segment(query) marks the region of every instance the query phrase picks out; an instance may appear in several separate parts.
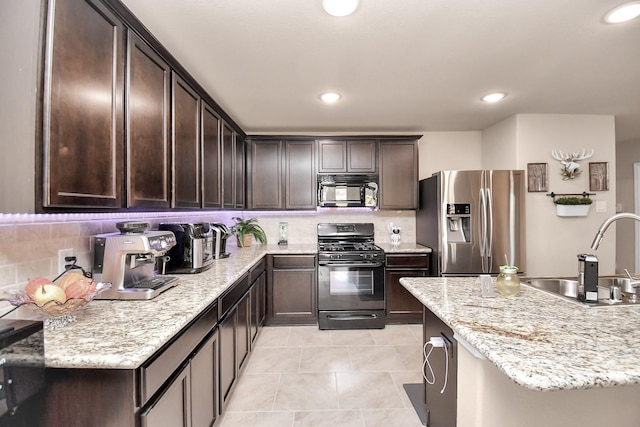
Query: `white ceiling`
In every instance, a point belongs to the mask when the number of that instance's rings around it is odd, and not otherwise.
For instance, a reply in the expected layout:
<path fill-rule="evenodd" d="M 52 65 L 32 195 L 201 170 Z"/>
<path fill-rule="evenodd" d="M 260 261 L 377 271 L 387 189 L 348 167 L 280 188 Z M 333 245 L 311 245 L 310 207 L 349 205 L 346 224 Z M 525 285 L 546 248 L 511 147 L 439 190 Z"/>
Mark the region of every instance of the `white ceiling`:
<path fill-rule="evenodd" d="M 615 26 L 602 22 L 605 13 L 625 0 L 361 0 L 359 9 L 349 17 L 336 18 L 323 13 L 320 0 L 122 0 L 247 134 L 299 132 L 309 133 L 458 131 L 481 130 L 517 113 L 588 114 L 615 115 L 617 141 L 640 140 L 640 19 Z M 328 90 L 342 92 L 343 100 L 330 106 L 320 102 L 317 95 Z M 493 91 L 507 91 L 509 96 L 499 104 L 481 103 L 480 96 Z"/>

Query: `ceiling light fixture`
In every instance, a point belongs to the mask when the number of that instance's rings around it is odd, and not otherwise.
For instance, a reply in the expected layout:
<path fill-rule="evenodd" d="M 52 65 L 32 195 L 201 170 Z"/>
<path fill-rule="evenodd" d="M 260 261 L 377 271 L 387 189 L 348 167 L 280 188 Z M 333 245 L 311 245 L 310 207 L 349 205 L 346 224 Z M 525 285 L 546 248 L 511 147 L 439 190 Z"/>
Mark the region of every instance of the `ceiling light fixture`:
<path fill-rule="evenodd" d="M 338 93 L 332 92 L 328 92 L 320 95 L 320 99 L 326 103 L 334 103 L 341 99 L 341 95 Z"/>
<path fill-rule="evenodd" d="M 488 103 L 494 103 L 499 101 L 505 98 L 506 97 L 506 93 L 502 92 L 496 92 L 498 93 L 494 93 L 488 94 L 482 97 L 481 100 Z"/>
<path fill-rule="evenodd" d="M 325 11 L 330 15 L 340 17 L 349 15 L 353 13 L 357 8 L 359 4 L 359 0 L 322 0 L 322 6 Z"/>
<path fill-rule="evenodd" d="M 606 14 L 604 18 L 605 22 L 613 24 L 626 22 L 640 16 L 640 1 L 636 1 L 624 4 L 613 9 Z"/>

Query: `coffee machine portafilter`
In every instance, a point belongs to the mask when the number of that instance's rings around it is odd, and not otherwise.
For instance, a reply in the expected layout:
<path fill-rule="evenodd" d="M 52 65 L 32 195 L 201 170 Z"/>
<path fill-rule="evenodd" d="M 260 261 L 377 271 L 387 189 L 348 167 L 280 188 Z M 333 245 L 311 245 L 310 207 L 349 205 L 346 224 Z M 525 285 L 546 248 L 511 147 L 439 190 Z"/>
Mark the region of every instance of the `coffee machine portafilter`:
<path fill-rule="evenodd" d="M 118 227 L 122 232 L 96 235 L 94 239 L 94 253 L 93 276 L 96 281 L 112 283 L 112 287 L 98 295 L 99 299 L 136 300 L 144 300 L 151 299 L 177 284 L 178 278 L 157 273 L 156 265 L 160 265 L 160 273 L 163 273 L 164 257 L 167 251 L 176 244 L 175 235 L 170 231 L 145 231 L 149 224 L 142 223 L 142 227 L 133 230 L 127 227 L 128 223 L 119 223 Z"/>

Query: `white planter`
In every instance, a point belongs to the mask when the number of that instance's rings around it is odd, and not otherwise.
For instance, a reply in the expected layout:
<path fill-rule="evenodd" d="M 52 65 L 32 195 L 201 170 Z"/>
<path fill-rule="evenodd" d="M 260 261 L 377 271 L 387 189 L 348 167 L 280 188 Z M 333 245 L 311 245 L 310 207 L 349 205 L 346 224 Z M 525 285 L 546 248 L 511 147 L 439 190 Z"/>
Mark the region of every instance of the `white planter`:
<path fill-rule="evenodd" d="M 556 205 L 556 212 L 557 216 L 566 217 L 570 217 L 587 216 L 589 212 L 591 205 Z"/>

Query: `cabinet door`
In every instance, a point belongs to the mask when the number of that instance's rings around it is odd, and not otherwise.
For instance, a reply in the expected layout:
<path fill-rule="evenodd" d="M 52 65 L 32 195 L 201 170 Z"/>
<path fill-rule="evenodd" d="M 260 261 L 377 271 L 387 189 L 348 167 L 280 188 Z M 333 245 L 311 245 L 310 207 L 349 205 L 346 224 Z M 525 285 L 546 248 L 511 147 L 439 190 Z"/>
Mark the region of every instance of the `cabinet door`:
<path fill-rule="evenodd" d="M 163 394 L 141 415 L 141 427 L 155 427 L 176 426 L 191 427 L 190 386 L 190 369 L 187 364 L 173 381 Z"/>
<path fill-rule="evenodd" d="M 218 410 L 218 333 L 214 332 L 200 348 L 192 359 L 190 364 L 191 374 L 191 411 L 192 427 L 211 427 L 217 418 Z"/>
<path fill-rule="evenodd" d="M 237 374 L 236 369 L 236 325 L 237 313 L 234 309 L 228 313 L 226 318 L 219 324 L 219 353 L 220 399 L 220 412 L 222 412 L 227 401 L 231 390 L 235 382 Z"/>
<path fill-rule="evenodd" d="M 447 353 L 441 348 L 436 348 L 430 356 L 429 360 L 436 380 L 433 385 L 423 381 L 425 392 L 425 401 L 428 414 L 428 425 L 434 427 L 442 427 L 455 426 L 457 417 L 457 342 L 453 337 L 453 331 L 429 309 L 424 308 L 423 326 L 424 342 L 428 342 L 431 337 L 444 337 Z M 445 376 L 447 384 L 443 391 Z"/>
<path fill-rule="evenodd" d="M 236 132 L 234 132 L 235 150 L 235 209 L 243 209 L 245 206 L 245 146 L 244 139 Z"/>
<path fill-rule="evenodd" d="M 251 144 L 251 201 L 250 205 L 251 209 L 282 209 L 283 204 L 282 189 L 282 141 L 276 140 L 267 140 L 265 141 L 253 141 Z"/>
<path fill-rule="evenodd" d="M 308 209 L 316 209 L 317 202 L 316 197 L 315 145 L 315 141 L 285 141 L 284 153 L 285 159 L 285 209 L 293 209 L 297 210 Z"/>
<path fill-rule="evenodd" d="M 124 26 L 113 14 L 98 2 L 87 0 L 59 0 L 51 3 L 54 24 L 47 36 L 44 107 L 43 116 L 43 165 L 42 172 L 43 184 L 42 207 L 92 207 L 115 208 L 123 206 L 124 104 Z"/>
<path fill-rule="evenodd" d="M 428 270 L 393 270 L 387 268 L 385 274 L 385 286 L 386 324 L 421 323 L 423 305 L 398 281 L 403 277 L 424 277 L 428 276 Z"/>
<path fill-rule="evenodd" d="M 173 137 L 173 198 L 172 207 L 183 208 L 197 208 L 201 207 L 200 166 L 200 141 L 199 137 L 200 115 L 200 97 L 188 84 L 173 73 L 173 95 L 172 99 Z"/>
<path fill-rule="evenodd" d="M 150 47 L 130 31 L 127 70 L 127 163 L 128 167 L 127 180 L 127 207 L 170 208 L 170 150 L 169 127 L 170 91 L 170 67 Z"/>
<path fill-rule="evenodd" d="M 250 346 L 251 324 L 250 325 L 251 319 L 250 311 L 251 307 L 250 294 L 248 291 L 238 304 L 237 311 L 236 347 L 237 353 L 236 357 L 237 371 L 240 371 L 244 364 L 248 355 Z"/>
<path fill-rule="evenodd" d="M 315 270 L 305 269 L 298 270 L 294 269 L 289 270 L 273 269 L 272 278 L 268 292 L 268 324 L 288 324 L 292 325 L 303 324 L 317 324 L 317 293 L 316 274 Z"/>
<path fill-rule="evenodd" d="M 251 343 L 253 349 L 253 344 L 257 338 L 260 327 L 264 324 L 265 311 L 266 273 L 263 271 L 254 282 L 251 289 Z"/>
<path fill-rule="evenodd" d="M 222 208 L 221 191 L 221 155 L 220 120 L 214 109 L 202 101 L 201 116 L 202 123 L 201 130 L 201 134 L 203 154 L 203 207 L 208 208 Z"/>
<path fill-rule="evenodd" d="M 376 140 L 365 140 L 363 141 L 347 141 L 347 159 L 348 163 L 347 167 L 347 171 L 353 173 L 372 173 L 376 172 L 376 165 L 377 161 L 376 150 Z"/>
<path fill-rule="evenodd" d="M 232 129 L 227 124 L 223 122 L 222 129 L 222 157 L 223 179 L 222 187 L 223 189 L 223 208 L 228 209 L 235 209 L 235 157 L 234 134 Z"/>
<path fill-rule="evenodd" d="M 418 202 L 418 172 L 417 141 L 384 141 L 380 143 L 379 157 L 380 177 L 380 188 L 379 205 L 380 209 L 416 209 Z"/>
<path fill-rule="evenodd" d="M 330 140 L 318 140 L 318 173 L 343 173 L 347 172 L 347 145 L 346 141 Z"/>

